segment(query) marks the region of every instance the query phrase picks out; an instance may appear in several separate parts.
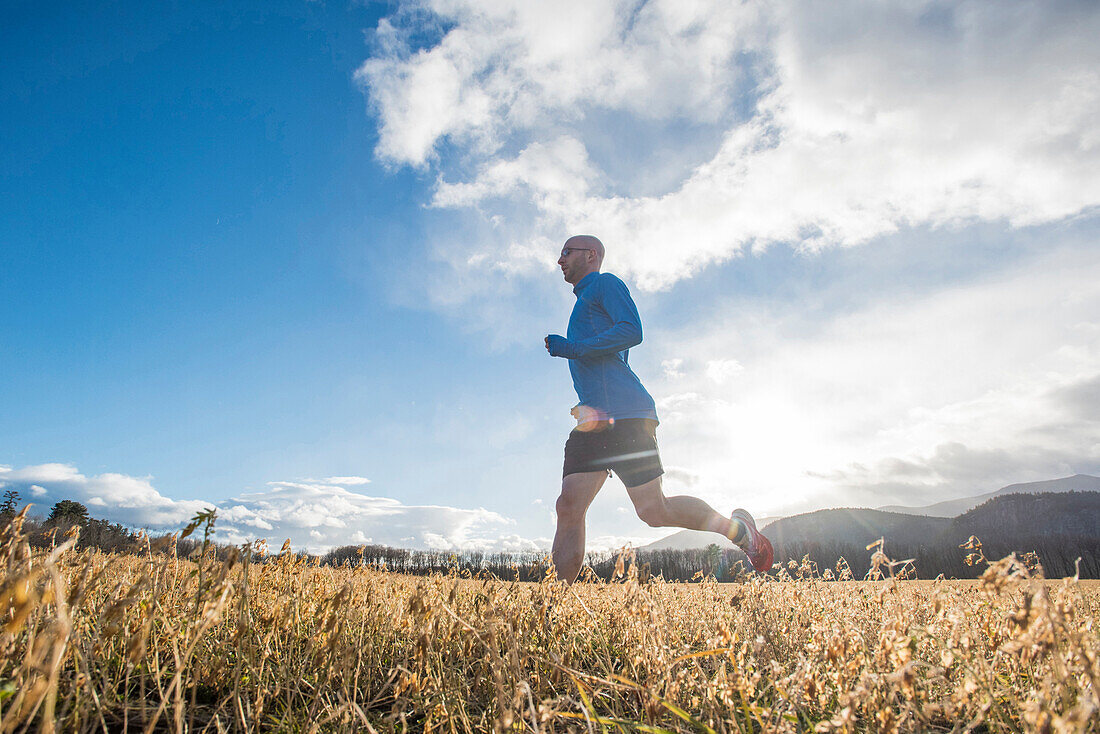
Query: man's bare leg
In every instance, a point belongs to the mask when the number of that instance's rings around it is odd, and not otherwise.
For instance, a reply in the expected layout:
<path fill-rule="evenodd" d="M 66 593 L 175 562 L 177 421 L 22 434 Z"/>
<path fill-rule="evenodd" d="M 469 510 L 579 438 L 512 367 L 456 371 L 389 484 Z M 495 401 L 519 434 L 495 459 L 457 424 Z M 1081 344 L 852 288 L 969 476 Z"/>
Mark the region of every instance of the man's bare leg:
<path fill-rule="evenodd" d="M 666 497 L 663 492 L 661 476 L 649 482 L 627 490 L 640 519 L 652 527 L 678 527 L 693 530 L 705 530 L 721 534 L 739 544 L 745 537 L 746 530 L 743 525 L 719 514 L 706 502 L 695 497 L 684 495 Z"/>
<path fill-rule="evenodd" d="M 556 503 L 557 523 L 552 552 L 552 558 L 558 579 L 570 584 L 576 579 L 582 566 L 585 550 L 585 518 L 588 507 L 608 477 L 606 471 L 569 474 L 563 478 L 561 493 Z"/>

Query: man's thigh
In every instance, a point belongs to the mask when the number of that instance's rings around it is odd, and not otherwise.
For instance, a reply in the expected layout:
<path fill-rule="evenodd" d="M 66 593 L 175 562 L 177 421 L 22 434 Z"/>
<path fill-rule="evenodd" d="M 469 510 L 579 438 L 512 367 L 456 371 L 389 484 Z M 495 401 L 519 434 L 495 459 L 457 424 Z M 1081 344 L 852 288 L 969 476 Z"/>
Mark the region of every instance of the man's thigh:
<path fill-rule="evenodd" d="M 561 494 L 559 501 L 563 500 L 575 508 L 586 509 L 608 478 L 608 473 L 604 470 L 599 471 L 571 473 L 563 477 Z"/>

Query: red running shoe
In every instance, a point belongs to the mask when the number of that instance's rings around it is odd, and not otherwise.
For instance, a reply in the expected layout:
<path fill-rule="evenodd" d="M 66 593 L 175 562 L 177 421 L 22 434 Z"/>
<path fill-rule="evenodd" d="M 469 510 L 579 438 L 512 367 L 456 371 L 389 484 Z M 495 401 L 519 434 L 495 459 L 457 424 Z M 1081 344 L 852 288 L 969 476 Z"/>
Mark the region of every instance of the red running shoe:
<path fill-rule="evenodd" d="M 766 573 L 772 568 L 774 556 L 772 544 L 763 534 L 758 531 L 754 519 L 750 513 L 743 509 L 737 508 L 731 515 L 731 519 L 743 523 L 747 530 L 748 536 L 741 547 L 747 555 L 754 569 L 759 572 Z"/>

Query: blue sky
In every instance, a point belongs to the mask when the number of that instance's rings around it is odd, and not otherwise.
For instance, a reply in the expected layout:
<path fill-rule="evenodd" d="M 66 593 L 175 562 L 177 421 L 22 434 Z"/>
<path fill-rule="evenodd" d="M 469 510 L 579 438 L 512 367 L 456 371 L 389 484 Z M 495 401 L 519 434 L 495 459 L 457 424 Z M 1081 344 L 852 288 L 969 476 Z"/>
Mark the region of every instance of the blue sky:
<path fill-rule="evenodd" d="M 225 541 L 263 536 L 315 549 L 364 540 L 417 547 L 517 549 L 547 546 L 573 396 L 565 364 L 544 354 L 542 336 L 563 331 L 573 297 L 553 263 L 568 234 L 591 231 L 608 244 L 607 266 L 632 286 L 647 334 L 630 361 L 658 401 L 668 491 L 698 493 L 724 512 L 742 505 L 763 516 L 840 505 L 922 504 L 1034 479 L 1100 471 L 1100 176 L 1099 13 L 1093 3 L 760 4 L 627 2 L 561 4 L 428 2 L 360 3 L 17 4 L 2 33 L 6 59 L 0 74 L 0 481 L 44 509 L 63 497 L 86 501 L 94 515 L 145 527 L 176 527 L 200 507 L 218 505 Z M 595 548 L 661 537 L 634 517 L 621 485 L 610 482 L 588 516 Z"/>

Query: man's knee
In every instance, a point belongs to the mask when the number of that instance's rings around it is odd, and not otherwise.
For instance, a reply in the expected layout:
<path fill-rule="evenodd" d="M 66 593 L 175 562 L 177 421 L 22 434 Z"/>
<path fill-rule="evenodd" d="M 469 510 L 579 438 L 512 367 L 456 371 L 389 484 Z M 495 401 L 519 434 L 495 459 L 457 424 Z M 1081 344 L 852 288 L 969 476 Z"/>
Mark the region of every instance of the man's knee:
<path fill-rule="evenodd" d="M 589 506 L 606 479 L 607 475 L 603 472 L 570 474 L 563 478 L 561 493 L 556 501 L 556 510 L 559 523 L 563 521 L 568 522 L 582 521 Z"/>
<path fill-rule="evenodd" d="M 628 487 L 628 493 L 634 505 L 638 517 L 650 527 L 666 527 L 670 525 L 668 508 L 662 486 L 661 478 L 658 477 L 651 481 L 636 487 Z"/>
<path fill-rule="evenodd" d="M 586 508 L 582 502 L 574 495 L 563 492 L 557 499 L 555 508 L 559 522 L 564 521 L 576 520 L 584 515 Z"/>
<path fill-rule="evenodd" d="M 555 508 L 559 522 L 571 522 L 583 519 L 591 500 L 590 495 L 586 488 L 571 487 L 566 484 L 562 487 L 562 491 L 557 499 Z"/>

